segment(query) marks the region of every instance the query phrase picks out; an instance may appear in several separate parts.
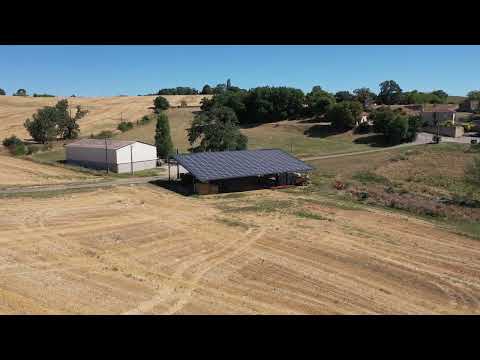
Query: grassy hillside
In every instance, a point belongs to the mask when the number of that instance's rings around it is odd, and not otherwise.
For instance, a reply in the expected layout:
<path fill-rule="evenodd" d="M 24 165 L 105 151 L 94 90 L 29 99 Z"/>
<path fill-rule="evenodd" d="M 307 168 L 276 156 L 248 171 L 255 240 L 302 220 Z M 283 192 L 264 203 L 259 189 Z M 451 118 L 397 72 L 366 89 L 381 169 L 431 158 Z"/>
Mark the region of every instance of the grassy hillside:
<path fill-rule="evenodd" d="M 79 121 L 81 135 L 85 136 L 105 130 L 111 130 L 115 129 L 121 119 L 135 121 L 152 112 L 153 101 L 156 96 L 119 96 L 115 97 L 83 97 L 67 98 L 72 109 L 78 105 L 89 111 L 87 115 Z M 13 134 L 23 138 L 28 138 L 29 136 L 23 125 L 24 121 L 28 118 L 40 108 L 46 106 L 51 106 L 61 99 L 56 97 L 50 98 L 16 97 L 12 96 L 0 96 L 0 139 Z M 185 100 L 188 106 L 199 106 L 202 98 L 209 95 L 173 95 L 171 96 L 164 96 L 169 102 L 171 106 L 180 106 L 181 101 Z"/>
<path fill-rule="evenodd" d="M 306 156 L 366 150 L 371 148 L 368 140 L 372 135 L 355 135 L 351 131 L 338 134 L 329 132 L 329 126 L 319 123 L 312 123 L 301 121 L 282 121 L 242 129 L 241 131 L 249 138 L 249 149 L 266 148 L 278 148 L 295 153 L 300 156 Z M 190 146 L 187 140 L 187 129 L 190 125 L 195 113 L 199 108 L 180 108 L 167 110 L 169 118 L 174 147 L 178 147 L 180 152 L 186 152 Z M 124 133 L 115 136 L 119 139 L 137 140 L 154 144 L 155 121 L 147 125 L 135 128 Z"/>
<path fill-rule="evenodd" d="M 467 98 L 464 96 L 448 96 L 447 101 L 448 103 L 459 104 L 465 100 Z"/>

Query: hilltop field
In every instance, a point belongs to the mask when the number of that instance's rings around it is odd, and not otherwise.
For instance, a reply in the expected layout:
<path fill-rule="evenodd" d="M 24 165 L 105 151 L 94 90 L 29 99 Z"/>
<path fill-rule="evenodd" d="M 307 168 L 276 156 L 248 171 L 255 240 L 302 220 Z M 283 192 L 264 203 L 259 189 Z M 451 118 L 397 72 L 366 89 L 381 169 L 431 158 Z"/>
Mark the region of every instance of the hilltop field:
<path fill-rule="evenodd" d="M 78 105 L 90 112 L 79 121 L 80 128 L 82 136 L 88 136 L 92 133 L 97 133 L 103 130 L 114 130 L 122 118 L 129 121 L 135 121 L 152 112 L 153 101 L 156 96 L 118 96 L 116 97 L 71 97 L 67 98 L 70 106 L 74 109 Z M 0 96 L 0 138 L 2 139 L 13 134 L 23 138 L 29 138 L 29 133 L 24 129 L 23 122 L 40 108 L 46 106 L 52 106 L 64 98 L 54 97 L 36 97 Z M 200 102 L 203 97 L 209 97 L 209 95 L 170 95 L 164 97 L 168 100 L 171 106 L 180 106 L 182 101 L 186 101 L 188 106 L 200 106 Z"/>

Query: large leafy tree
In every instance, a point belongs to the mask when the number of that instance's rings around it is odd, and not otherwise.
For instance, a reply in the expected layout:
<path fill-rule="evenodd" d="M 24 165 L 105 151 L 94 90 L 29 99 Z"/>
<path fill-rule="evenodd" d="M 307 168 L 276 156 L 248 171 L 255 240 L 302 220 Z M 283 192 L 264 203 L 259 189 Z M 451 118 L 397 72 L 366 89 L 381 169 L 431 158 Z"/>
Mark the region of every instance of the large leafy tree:
<path fill-rule="evenodd" d="M 437 96 L 445 103 L 447 101 L 448 95 L 449 94 L 442 90 L 434 90 L 436 91 L 432 91 L 432 94 Z"/>
<path fill-rule="evenodd" d="M 468 99 L 471 100 L 480 100 L 480 90 L 475 90 L 477 91 L 470 91 L 467 95 Z"/>
<path fill-rule="evenodd" d="M 155 98 L 153 104 L 154 102 L 154 110 L 156 113 L 160 113 L 160 112 L 169 108 L 169 103 L 167 99 L 161 96 L 159 96 Z"/>
<path fill-rule="evenodd" d="M 348 91 L 340 91 L 335 94 L 335 98 L 337 102 L 347 101 L 351 101 L 355 100 L 355 96 L 351 93 Z"/>
<path fill-rule="evenodd" d="M 311 92 L 306 95 L 305 100 L 308 115 L 313 116 L 321 116 L 327 113 L 327 112 L 332 106 L 336 102 L 335 97 L 331 94 L 325 91 L 319 86 L 314 86 Z"/>
<path fill-rule="evenodd" d="M 25 127 L 35 141 L 39 142 L 43 144 L 56 139 L 57 133 L 57 118 L 58 114 L 56 108 L 48 106 L 40 109 L 34 114 L 32 116 L 33 120 L 27 119 L 24 124 Z"/>
<path fill-rule="evenodd" d="M 374 125 L 374 132 L 381 133 L 385 136 L 386 143 L 390 145 L 396 145 L 405 142 L 415 140 L 421 124 L 421 118 L 418 116 L 408 116 L 400 111 L 394 111 L 387 107 L 382 107 L 375 110 L 371 115 Z"/>
<path fill-rule="evenodd" d="M 15 96 L 27 96 L 27 91 L 24 89 L 19 89 L 12 95 Z"/>
<path fill-rule="evenodd" d="M 65 99 L 60 101 L 54 106 L 47 106 L 37 111 L 32 117 L 32 119 L 27 119 L 24 124 L 25 127 L 35 141 L 43 143 L 54 140 L 59 136 L 65 139 L 73 139 L 78 137 L 79 133 L 79 126 L 77 121 L 86 115 L 88 111 L 83 109 L 79 106 L 77 106 L 75 115 L 72 117 L 69 110 L 68 100 Z"/>
<path fill-rule="evenodd" d="M 380 91 L 378 95 L 379 100 L 384 104 L 388 105 L 400 103 L 402 94 L 402 90 L 396 82 L 392 80 L 388 80 L 380 83 Z"/>
<path fill-rule="evenodd" d="M 355 100 L 360 102 L 361 103 L 365 106 L 376 98 L 376 94 L 372 92 L 369 88 L 365 87 L 361 88 L 359 88 L 354 90 L 353 92 L 355 96 Z"/>
<path fill-rule="evenodd" d="M 61 138 L 68 139 L 74 139 L 78 137 L 80 128 L 77 121 L 84 117 L 88 112 L 87 110 L 83 110 L 79 105 L 76 108 L 76 114 L 72 117 L 70 113 L 69 108 L 68 100 L 65 99 L 58 102 L 55 106 L 57 113 L 57 118 L 56 122 L 57 126 L 57 133 Z"/>
<path fill-rule="evenodd" d="M 339 130 L 347 130 L 353 128 L 358 120 L 359 120 L 362 112 L 362 106 L 359 102 L 355 101 L 344 101 L 333 105 L 329 110 L 326 115 L 327 120 L 331 122 L 333 127 Z"/>
<path fill-rule="evenodd" d="M 210 95 L 208 94 L 213 94 L 213 90 L 210 85 L 206 84 L 202 89 L 201 94 Z"/>
<path fill-rule="evenodd" d="M 157 115 L 157 120 L 155 134 L 155 143 L 157 150 L 157 155 L 164 159 L 173 154 L 173 145 L 171 137 L 169 121 L 168 116 L 163 112 Z"/>
<path fill-rule="evenodd" d="M 189 143 L 193 147 L 189 150 L 195 152 L 204 151 L 212 151 L 241 150 L 246 149 L 248 140 L 245 135 L 241 134 L 237 117 L 234 111 L 228 107 L 222 106 L 215 106 L 207 110 L 197 114 L 193 120 L 191 126 L 188 130 L 188 137 Z"/>
<path fill-rule="evenodd" d="M 0 88 L 0 95 L 6 95 L 6 93 L 4 89 Z"/>

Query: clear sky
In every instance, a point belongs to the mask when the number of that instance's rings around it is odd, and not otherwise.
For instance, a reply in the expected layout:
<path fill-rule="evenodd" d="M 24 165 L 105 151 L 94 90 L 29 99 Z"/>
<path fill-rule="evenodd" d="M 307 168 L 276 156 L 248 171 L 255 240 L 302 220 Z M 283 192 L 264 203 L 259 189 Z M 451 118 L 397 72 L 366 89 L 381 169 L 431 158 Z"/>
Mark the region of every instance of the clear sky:
<path fill-rule="evenodd" d="M 267 85 L 276 86 L 293 86 L 308 92 L 315 84 L 329 91 L 350 90 L 365 86 L 376 92 L 381 81 L 393 79 L 398 82 L 402 89 L 426 91 L 441 89 L 452 95 L 464 95 L 471 90 L 480 89 L 480 46 L 365 46 L 361 45 L 321 46 L 212 46 L 102 46 L 0 46 L 0 86 L 10 95 L 19 88 L 25 88 L 29 94 L 44 93 L 66 96 L 74 94 L 78 96 L 93 96 L 134 95 L 152 93 L 166 87 L 191 86 L 201 90 L 204 84 L 215 85 L 230 78 L 233 85 L 245 88 Z"/>

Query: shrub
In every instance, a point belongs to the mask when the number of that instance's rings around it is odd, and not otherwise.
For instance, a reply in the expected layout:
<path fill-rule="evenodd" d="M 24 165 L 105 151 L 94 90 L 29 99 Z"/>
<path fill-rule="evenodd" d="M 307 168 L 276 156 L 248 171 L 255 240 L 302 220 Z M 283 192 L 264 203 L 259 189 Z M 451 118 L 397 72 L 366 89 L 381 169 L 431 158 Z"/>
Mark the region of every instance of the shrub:
<path fill-rule="evenodd" d="M 343 101 L 333 105 L 328 111 L 326 115 L 327 121 L 331 122 L 333 127 L 339 130 L 346 130 L 350 129 L 354 127 L 356 123 L 360 118 L 362 110 L 362 106 L 359 102 L 353 101 Z"/>
<path fill-rule="evenodd" d="M 144 116 L 138 121 L 139 125 L 145 125 L 151 122 L 152 119 L 148 116 L 146 115 Z"/>
<path fill-rule="evenodd" d="M 468 123 L 464 123 L 463 126 L 465 132 L 472 132 L 474 130 L 475 126 L 475 124 L 471 122 L 466 122 Z"/>
<path fill-rule="evenodd" d="M 95 139 L 99 139 L 112 138 L 114 135 L 112 131 L 108 130 L 105 130 L 95 135 L 93 134 L 91 134 L 90 138 Z"/>
<path fill-rule="evenodd" d="M 2 143 L 5 147 L 15 146 L 21 143 L 23 143 L 21 139 L 14 135 L 11 135 L 13 136 L 4 139 Z"/>
<path fill-rule="evenodd" d="M 14 135 L 12 136 L 4 139 L 2 143 L 5 147 L 7 147 L 11 154 L 15 155 L 16 156 L 24 155 L 27 153 L 27 149 L 23 141 Z"/>
<path fill-rule="evenodd" d="M 134 125 L 133 124 L 132 122 L 128 121 L 123 121 L 118 124 L 117 129 L 121 131 L 122 132 L 124 132 L 132 129 Z"/>
<path fill-rule="evenodd" d="M 466 169 L 465 174 L 466 180 L 470 182 L 475 184 L 480 185 L 480 157 L 478 157 L 473 160 L 473 162 L 468 165 Z"/>

